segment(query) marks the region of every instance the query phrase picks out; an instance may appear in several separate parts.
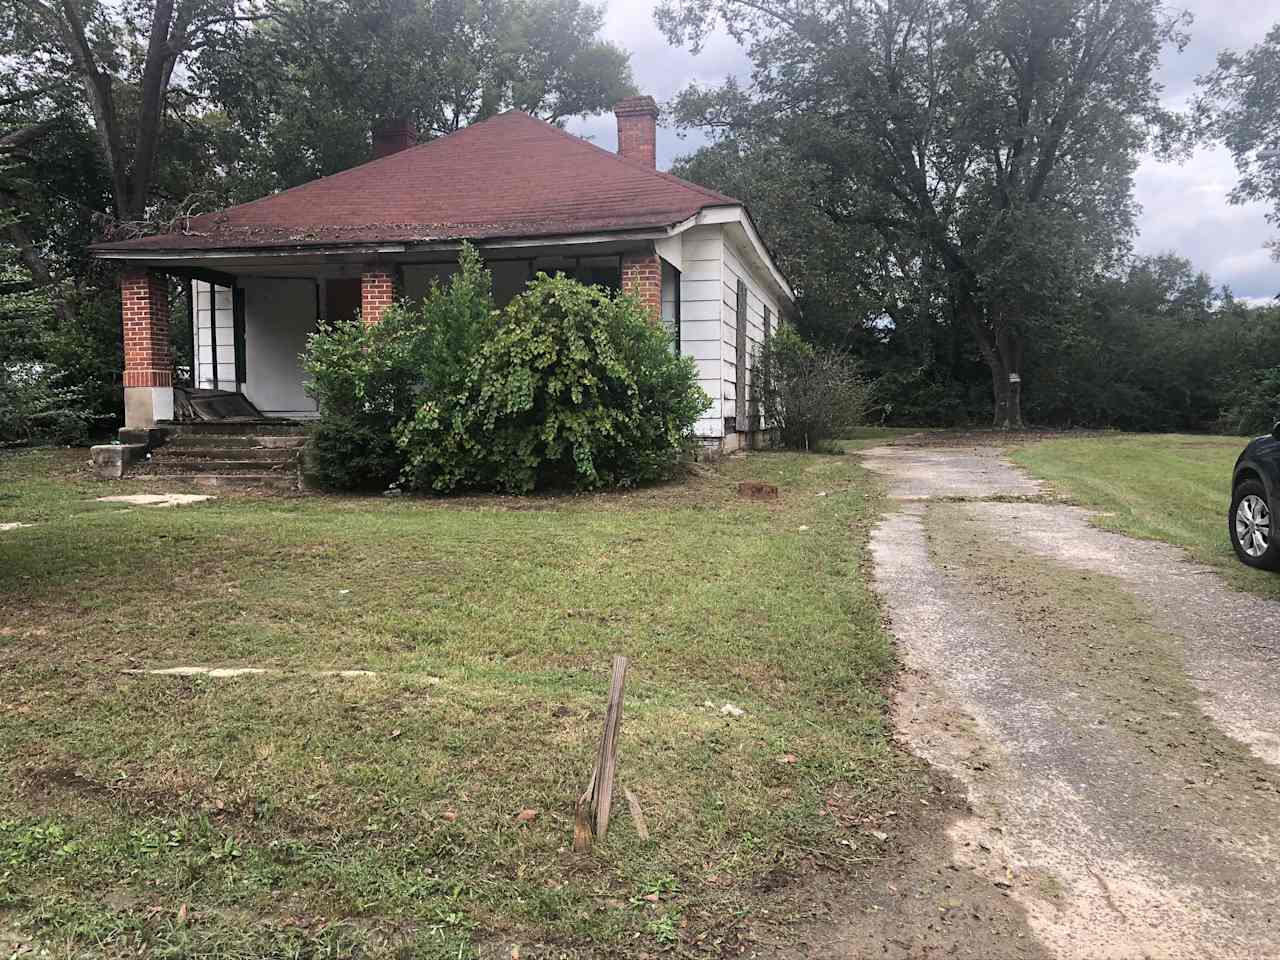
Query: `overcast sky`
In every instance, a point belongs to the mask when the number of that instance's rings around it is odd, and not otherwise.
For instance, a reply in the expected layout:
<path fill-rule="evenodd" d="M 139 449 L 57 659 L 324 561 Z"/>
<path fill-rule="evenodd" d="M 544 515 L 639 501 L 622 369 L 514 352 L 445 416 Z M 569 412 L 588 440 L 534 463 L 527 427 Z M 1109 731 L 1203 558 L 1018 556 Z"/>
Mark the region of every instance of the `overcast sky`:
<path fill-rule="evenodd" d="M 1228 284 L 1238 297 L 1269 298 L 1280 292 L 1280 265 L 1273 262 L 1262 243 L 1275 233 L 1264 223 L 1264 205 L 1229 206 L 1225 196 L 1235 181 L 1233 162 L 1223 149 L 1202 149 L 1182 164 L 1167 164 L 1148 157 L 1137 170 L 1136 198 L 1142 208 L 1136 247 L 1140 253 L 1178 252 L 1210 275 L 1216 285 Z M 668 46 L 652 20 L 653 4 L 647 0 L 608 0 L 605 31 L 607 38 L 630 51 L 633 71 L 639 89 L 663 102 L 694 80 L 713 85 L 732 73 L 747 79 L 750 70 L 744 53 L 724 34 L 713 38 L 698 56 Z M 1167 105 L 1180 108 L 1194 92 L 1194 77 L 1210 68 L 1218 51 L 1225 47 L 1241 49 L 1260 41 L 1271 24 L 1280 20 L 1280 0 L 1185 0 L 1177 6 L 1195 14 L 1191 42 L 1181 54 L 1167 50 L 1161 73 Z M 695 134 L 681 138 L 674 130 L 658 130 L 658 164 L 666 169 L 676 157 L 694 151 L 702 140 Z M 609 149 L 616 148 L 616 132 L 611 115 L 570 122 L 570 129 Z"/>

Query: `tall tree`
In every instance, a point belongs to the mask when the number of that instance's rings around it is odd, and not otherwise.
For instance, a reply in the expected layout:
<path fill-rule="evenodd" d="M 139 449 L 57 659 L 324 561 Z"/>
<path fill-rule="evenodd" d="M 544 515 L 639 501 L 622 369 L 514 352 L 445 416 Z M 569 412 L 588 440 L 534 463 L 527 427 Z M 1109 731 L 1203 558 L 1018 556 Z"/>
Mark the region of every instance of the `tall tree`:
<path fill-rule="evenodd" d="M 1243 53 L 1228 50 L 1219 53 L 1215 69 L 1197 79 L 1202 93 L 1197 99 L 1196 113 L 1204 131 L 1225 145 L 1233 156 L 1239 175 L 1238 183 L 1229 195 L 1232 202 L 1263 201 L 1270 204 L 1269 223 L 1280 223 L 1280 23 L 1271 28 L 1263 41 Z M 1280 259 L 1280 243 L 1274 241 L 1270 244 L 1274 258 Z"/>
<path fill-rule="evenodd" d="M 413 119 L 426 136 L 448 132 L 506 106 L 523 107 L 553 119 L 599 111 L 631 90 L 627 54 L 597 38 L 602 13 L 582 0 L 128 0 L 123 5 L 94 0 L 0 0 L 0 57 L 22 66 L 0 92 L 0 108 L 9 97 L 56 100 L 60 111 L 88 119 L 110 180 L 113 218 L 119 223 L 152 222 L 189 211 L 189 198 L 157 187 L 203 192 L 210 204 L 247 198 L 244 192 L 288 185 L 367 159 L 370 125 L 385 119 Z M 182 170 L 166 164 L 166 150 L 183 161 Z"/>
<path fill-rule="evenodd" d="M 26 65 L 27 90 L 45 87 L 81 92 L 80 104 L 89 116 L 110 179 L 114 216 L 121 221 L 143 220 L 151 195 L 174 75 L 191 52 L 211 42 L 233 24 L 263 15 L 238 0 L 133 0 L 120 6 L 93 0 L 0 0 L 0 18 L 9 24 L 0 37 L 0 54 Z"/>
<path fill-rule="evenodd" d="M 919 303 L 945 302 L 972 336 L 991 373 L 995 425 L 1021 426 L 1021 385 L 1028 347 L 1096 271 L 1114 264 L 1132 234 L 1131 175 L 1152 130 L 1172 129 L 1172 118 L 1161 108 L 1154 74 L 1162 44 L 1182 41 L 1180 19 L 1166 16 L 1157 0 L 695 0 L 664 0 L 656 17 L 670 41 L 698 46 L 718 20 L 745 46 L 754 66 L 751 88 L 687 89 L 675 103 L 680 122 L 776 145 L 825 169 L 820 214 L 836 223 L 873 229 L 887 250 L 879 265 L 887 278 L 936 289 L 918 293 Z"/>
<path fill-rule="evenodd" d="M 605 110 L 633 91 L 627 53 L 599 38 L 602 10 L 580 0 L 271 0 L 269 19 L 236 30 L 202 52 L 194 72 L 241 138 L 231 145 L 229 174 L 244 180 L 241 192 L 251 194 L 294 185 L 368 160 L 370 127 L 393 121 L 410 121 L 421 140 L 447 134 L 508 108 L 520 108 L 552 122 Z"/>

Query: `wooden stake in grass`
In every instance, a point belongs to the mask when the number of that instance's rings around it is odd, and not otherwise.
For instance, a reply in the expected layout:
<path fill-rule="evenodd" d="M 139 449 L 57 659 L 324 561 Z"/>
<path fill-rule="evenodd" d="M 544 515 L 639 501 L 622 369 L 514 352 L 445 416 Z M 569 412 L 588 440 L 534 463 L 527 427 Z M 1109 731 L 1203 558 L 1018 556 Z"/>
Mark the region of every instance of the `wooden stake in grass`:
<path fill-rule="evenodd" d="M 617 757 L 617 741 L 621 723 L 623 690 L 629 661 L 625 656 L 617 655 L 613 658 L 610 689 L 603 730 L 596 761 L 587 789 L 578 799 L 575 814 L 574 849 L 581 852 L 590 848 L 593 839 L 604 839 L 608 830 Z"/>

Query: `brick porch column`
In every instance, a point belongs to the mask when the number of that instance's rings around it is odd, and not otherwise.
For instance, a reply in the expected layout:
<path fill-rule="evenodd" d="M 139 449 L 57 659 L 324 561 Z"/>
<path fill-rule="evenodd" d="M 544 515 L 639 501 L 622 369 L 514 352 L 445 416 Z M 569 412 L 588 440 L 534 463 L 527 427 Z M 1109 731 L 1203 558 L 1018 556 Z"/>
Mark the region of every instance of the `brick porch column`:
<path fill-rule="evenodd" d="M 661 293 L 662 273 L 660 260 L 655 253 L 647 252 L 625 253 L 622 258 L 621 275 L 621 284 L 624 291 L 634 296 L 648 307 L 654 324 L 661 322 Z"/>
<path fill-rule="evenodd" d="M 129 427 L 150 427 L 158 421 L 173 419 L 173 362 L 170 343 L 170 321 L 167 283 L 163 276 L 149 269 L 129 269 L 121 278 L 122 313 L 125 364 L 124 369 L 125 424 Z"/>
<path fill-rule="evenodd" d="M 394 302 L 394 276 L 390 267 L 370 266 L 361 273 L 361 318 L 364 323 L 373 324 L 381 322 L 383 311 Z"/>

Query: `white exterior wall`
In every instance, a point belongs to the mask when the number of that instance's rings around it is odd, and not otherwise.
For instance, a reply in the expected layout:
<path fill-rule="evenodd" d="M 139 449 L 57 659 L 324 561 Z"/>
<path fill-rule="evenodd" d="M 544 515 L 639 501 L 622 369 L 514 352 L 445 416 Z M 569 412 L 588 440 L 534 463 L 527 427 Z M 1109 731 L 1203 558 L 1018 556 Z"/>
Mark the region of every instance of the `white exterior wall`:
<path fill-rule="evenodd" d="M 746 405 L 752 398 L 754 365 L 765 338 L 764 319 L 765 306 L 770 310 L 770 330 L 776 329 L 779 312 L 777 299 L 768 290 L 764 279 L 745 265 L 752 260 L 747 252 L 739 250 L 727 236 L 723 245 L 722 274 L 722 389 L 724 417 L 736 417 L 739 399 Z M 737 326 L 739 322 L 746 322 L 747 396 L 737 398 Z M 746 282 L 746 318 L 737 317 L 737 286 L 740 278 Z"/>
<path fill-rule="evenodd" d="M 245 396 L 266 415 L 302 417 L 313 416 L 316 411 L 315 401 L 307 396 L 303 388 L 304 373 L 300 356 L 305 350 L 307 337 L 316 327 L 316 285 L 313 279 L 290 279 L 241 277 L 238 284 L 245 290 L 245 351 L 246 381 L 243 390 Z"/>
<path fill-rule="evenodd" d="M 724 244 L 720 225 L 693 227 L 681 234 L 681 353 L 693 360 L 698 369 L 699 383 L 712 401 L 712 405 L 695 426 L 695 435 L 706 438 L 718 438 L 724 435 L 723 423 L 722 386 L 723 374 L 721 301 Z"/>

